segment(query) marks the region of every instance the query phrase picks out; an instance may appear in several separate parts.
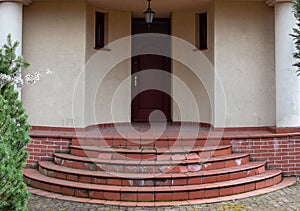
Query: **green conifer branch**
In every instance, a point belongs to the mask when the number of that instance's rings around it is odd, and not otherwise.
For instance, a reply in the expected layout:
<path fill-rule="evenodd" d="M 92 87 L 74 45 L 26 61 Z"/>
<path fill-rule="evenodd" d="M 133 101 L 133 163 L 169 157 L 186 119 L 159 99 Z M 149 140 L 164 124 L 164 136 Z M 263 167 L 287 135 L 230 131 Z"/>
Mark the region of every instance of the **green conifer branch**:
<path fill-rule="evenodd" d="M 14 83 L 8 83 L 0 87 L 0 210 L 11 211 L 22 211 L 27 210 L 27 203 L 29 196 L 23 178 L 22 170 L 25 166 L 28 155 L 24 148 L 30 142 L 30 138 L 28 134 L 30 129 L 30 126 L 27 121 L 28 118 L 23 108 L 22 103 L 18 99 L 18 93 L 14 88 Z M 19 44 L 18 42 L 12 42 L 11 36 L 7 36 L 7 43 L 0 50 L 0 74 L 4 74 L 13 77 L 20 73 L 21 69 L 29 66 L 29 63 L 25 61 L 22 57 L 17 57 L 15 52 Z"/>

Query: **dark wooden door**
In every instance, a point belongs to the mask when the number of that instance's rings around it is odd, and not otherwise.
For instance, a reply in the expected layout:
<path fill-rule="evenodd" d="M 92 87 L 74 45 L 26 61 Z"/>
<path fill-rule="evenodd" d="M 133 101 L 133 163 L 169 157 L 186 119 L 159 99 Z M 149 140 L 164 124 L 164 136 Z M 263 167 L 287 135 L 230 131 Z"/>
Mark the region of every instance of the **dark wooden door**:
<path fill-rule="evenodd" d="M 170 19 L 157 19 L 152 23 L 150 27 L 146 25 L 144 19 L 133 19 L 133 34 L 137 36 L 132 37 L 132 91 L 131 118 L 133 122 L 147 122 L 151 113 L 151 121 L 171 121 L 171 111 L 170 92 L 171 80 L 170 74 L 171 70 L 170 49 L 170 36 L 165 36 L 170 34 Z"/>

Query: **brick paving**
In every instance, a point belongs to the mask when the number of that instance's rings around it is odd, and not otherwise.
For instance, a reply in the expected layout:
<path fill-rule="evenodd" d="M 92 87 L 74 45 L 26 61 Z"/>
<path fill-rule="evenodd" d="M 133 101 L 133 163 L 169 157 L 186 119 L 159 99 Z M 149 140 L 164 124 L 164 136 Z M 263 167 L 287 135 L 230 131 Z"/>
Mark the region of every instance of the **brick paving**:
<path fill-rule="evenodd" d="M 128 207 L 112 206 L 95 204 L 74 202 L 56 199 L 49 198 L 32 194 L 28 205 L 29 211 L 103 211 L 113 211 L 117 210 L 126 211 L 142 211 L 146 210 L 153 211 L 212 211 L 268 211 L 272 210 L 281 211 L 300 211 L 300 180 L 296 184 L 273 192 L 257 196 L 234 200 L 216 203 L 210 203 L 186 206 L 178 206 L 174 205 L 170 207 Z"/>

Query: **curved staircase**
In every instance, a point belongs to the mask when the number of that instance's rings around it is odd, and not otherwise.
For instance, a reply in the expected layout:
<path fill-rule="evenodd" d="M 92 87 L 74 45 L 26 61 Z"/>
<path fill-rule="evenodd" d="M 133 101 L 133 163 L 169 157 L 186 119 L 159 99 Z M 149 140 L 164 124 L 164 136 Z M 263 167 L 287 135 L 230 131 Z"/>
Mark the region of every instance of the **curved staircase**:
<path fill-rule="evenodd" d="M 24 169 L 24 176 L 25 182 L 32 187 L 60 194 L 71 196 L 114 201 L 133 201 L 138 202 L 157 201 L 171 201 L 201 199 L 231 195 L 268 187 L 280 182 L 282 178 L 282 170 L 266 170 L 266 162 L 249 162 L 249 154 L 233 153 L 230 145 L 220 144 L 214 144 L 202 139 L 191 140 L 182 138 L 178 141 L 165 137 L 153 142 L 150 138 L 140 139 L 129 138 L 125 139 L 113 137 L 99 138 L 94 138 L 73 139 L 69 154 L 63 153 L 55 153 L 53 161 L 39 161 L 37 169 Z"/>

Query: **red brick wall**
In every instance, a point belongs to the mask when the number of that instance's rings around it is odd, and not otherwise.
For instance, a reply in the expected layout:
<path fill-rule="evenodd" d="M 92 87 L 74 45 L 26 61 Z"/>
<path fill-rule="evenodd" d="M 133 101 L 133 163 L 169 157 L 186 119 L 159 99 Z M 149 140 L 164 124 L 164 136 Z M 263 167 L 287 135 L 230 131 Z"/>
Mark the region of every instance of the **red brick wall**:
<path fill-rule="evenodd" d="M 294 133 L 289 133 L 286 131 L 281 131 L 282 133 L 278 134 L 267 131 L 264 133 L 256 133 L 252 131 L 249 134 L 241 133 L 237 130 L 233 130 L 237 133 L 230 133 L 226 134 L 226 131 L 223 135 L 223 143 L 230 144 L 233 146 L 233 152 L 241 152 L 250 153 L 252 161 L 267 161 L 267 167 L 270 169 L 283 169 L 285 176 L 296 175 L 300 175 L 300 132 L 291 131 Z M 32 141 L 25 149 L 31 154 L 27 162 L 27 167 L 33 167 L 37 166 L 37 161 L 51 159 L 54 152 L 68 152 L 73 137 L 77 137 L 72 128 L 65 128 L 61 129 L 57 128 L 46 128 L 42 127 L 40 128 L 35 128 L 31 132 Z M 241 131 L 245 131 L 245 127 Z M 51 137 L 53 138 L 46 138 Z"/>
<path fill-rule="evenodd" d="M 37 138 L 33 137 L 29 145 L 25 148 L 30 154 L 29 158 L 27 161 L 26 167 L 36 167 L 37 165 L 37 161 L 42 160 L 47 160 L 52 159 L 52 157 L 53 153 L 60 152 L 67 152 L 69 151 L 69 147 L 72 139 L 64 138 L 47 138 L 41 137 L 43 138 Z"/>
<path fill-rule="evenodd" d="M 268 168 L 273 169 L 281 169 L 284 171 L 284 175 L 288 176 L 293 175 L 300 175 L 300 137 L 287 137 L 283 138 L 271 138 L 249 139 L 237 139 L 239 140 L 232 139 L 231 142 L 234 152 L 245 152 L 251 154 L 251 159 L 257 161 L 267 161 Z"/>

